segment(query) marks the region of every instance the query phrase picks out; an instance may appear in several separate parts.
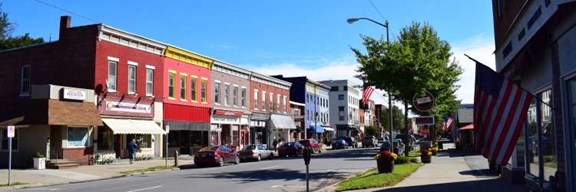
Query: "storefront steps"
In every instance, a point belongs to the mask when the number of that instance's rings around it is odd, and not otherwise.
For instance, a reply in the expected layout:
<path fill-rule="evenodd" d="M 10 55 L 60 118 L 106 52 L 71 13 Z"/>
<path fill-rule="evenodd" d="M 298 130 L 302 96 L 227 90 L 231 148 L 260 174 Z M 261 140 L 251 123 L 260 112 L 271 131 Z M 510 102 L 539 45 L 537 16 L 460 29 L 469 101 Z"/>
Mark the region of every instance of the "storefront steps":
<path fill-rule="evenodd" d="M 51 169 L 59 169 L 74 168 L 80 166 L 80 164 L 74 161 L 72 161 L 64 159 L 52 159 L 47 161 L 46 162 L 46 168 Z"/>

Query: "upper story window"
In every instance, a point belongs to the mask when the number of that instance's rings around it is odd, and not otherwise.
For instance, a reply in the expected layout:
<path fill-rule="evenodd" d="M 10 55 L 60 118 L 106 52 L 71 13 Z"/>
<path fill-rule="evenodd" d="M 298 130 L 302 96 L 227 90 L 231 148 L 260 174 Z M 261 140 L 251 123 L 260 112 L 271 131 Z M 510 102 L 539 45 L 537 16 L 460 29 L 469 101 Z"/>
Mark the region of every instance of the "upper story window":
<path fill-rule="evenodd" d="M 224 86 L 224 103 L 227 107 L 230 104 L 229 99 L 230 85 L 226 83 Z"/>
<path fill-rule="evenodd" d="M 339 117 L 339 121 L 344 121 L 345 119 L 345 115 L 344 106 L 339 106 L 338 109 Z"/>
<path fill-rule="evenodd" d="M 281 95 L 279 94 L 277 94 L 276 105 L 276 110 L 279 114 L 281 111 L 280 104 L 281 102 L 280 101 Z"/>
<path fill-rule="evenodd" d="M 266 111 L 267 107 L 266 102 L 266 92 L 264 91 L 262 91 L 262 110 L 265 111 Z"/>
<path fill-rule="evenodd" d="M 338 100 L 344 100 L 345 99 L 343 94 L 339 94 L 338 96 Z"/>
<path fill-rule="evenodd" d="M 241 90 L 241 105 L 242 107 L 246 107 L 247 90 L 247 88 L 246 87 L 242 87 Z"/>
<path fill-rule="evenodd" d="M 191 101 L 197 101 L 197 79 L 198 81 L 197 77 L 191 77 L 190 86 L 190 97 Z"/>
<path fill-rule="evenodd" d="M 287 111 L 286 102 L 287 104 L 287 96 L 283 96 L 283 112 L 286 113 Z"/>
<path fill-rule="evenodd" d="M 238 86 L 236 85 L 235 84 L 233 88 L 232 97 L 233 97 L 232 102 L 234 106 L 237 106 L 238 102 Z"/>
<path fill-rule="evenodd" d="M 274 108 L 273 99 L 274 98 L 273 95 L 275 94 L 271 93 L 269 95 L 269 106 L 270 112 L 273 112 L 273 106 Z"/>
<path fill-rule="evenodd" d="M 146 95 L 149 96 L 153 96 L 154 80 L 154 68 L 151 66 L 146 66 Z"/>
<path fill-rule="evenodd" d="M 169 87 L 168 94 L 169 98 L 174 98 L 175 96 L 175 79 L 176 73 L 174 72 L 169 72 L 169 80 L 168 89 Z"/>
<path fill-rule="evenodd" d="M 214 92 L 214 102 L 216 103 L 220 103 L 220 84 L 222 84 L 218 81 L 215 81 L 214 86 L 215 91 Z"/>
<path fill-rule="evenodd" d="M 117 58 L 113 58 L 109 57 L 108 60 L 108 71 L 107 86 L 108 91 L 113 92 L 117 91 L 117 65 L 119 60 Z"/>
<path fill-rule="evenodd" d="M 201 102 L 206 103 L 207 101 L 208 96 L 207 93 L 208 93 L 207 88 L 208 87 L 207 83 L 207 79 L 203 78 L 202 77 L 201 84 Z"/>
<path fill-rule="evenodd" d="M 180 77 L 180 96 L 181 100 L 186 100 L 187 98 L 187 84 L 188 80 L 187 79 L 187 75 L 185 74 L 181 74 Z"/>
<path fill-rule="evenodd" d="M 31 74 L 31 66 L 29 65 L 24 65 L 23 67 L 22 65 L 21 78 L 21 90 L 20 95 L 25 96 L 26 96 L 30 95 L 31 83 L 30 84 Z"/>
<path fill-rule="evenodd" d="M 254 109 L 257 110 L 258 110 L 258 104 L 259 106 L 258 102 L 259 104 L 258 100 L 259 92 L 256 88 L 254 91 Z"/>
<path fill-rule="evenodd" d="M 136 92 L 136 83 L 137 63 L 131 62 L 129 60 L 128 65 L 128 93 L 131 94 L 135 94 Z"/>

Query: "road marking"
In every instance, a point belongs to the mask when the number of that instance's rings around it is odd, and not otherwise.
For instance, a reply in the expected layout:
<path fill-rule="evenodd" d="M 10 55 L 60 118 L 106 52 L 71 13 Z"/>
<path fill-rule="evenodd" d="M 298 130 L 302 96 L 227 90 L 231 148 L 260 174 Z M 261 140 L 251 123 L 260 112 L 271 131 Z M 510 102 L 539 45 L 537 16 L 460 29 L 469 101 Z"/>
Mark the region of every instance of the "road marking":
<path fill-rule="evenodd" d="M 146 188 L 138 189 L 127 191 L 128 192 L 134 192 L 147 190 L 154 189 L 162 187 L 161 185 L 157 185 L 159 186 L 155 186 Z"/>
<path fill-rule="evenodd" d="M 267 167 L 261 168 L 260 169 L 260 170 L 269 169 L 280 167 L 277 165 L 274 166 Z"/>

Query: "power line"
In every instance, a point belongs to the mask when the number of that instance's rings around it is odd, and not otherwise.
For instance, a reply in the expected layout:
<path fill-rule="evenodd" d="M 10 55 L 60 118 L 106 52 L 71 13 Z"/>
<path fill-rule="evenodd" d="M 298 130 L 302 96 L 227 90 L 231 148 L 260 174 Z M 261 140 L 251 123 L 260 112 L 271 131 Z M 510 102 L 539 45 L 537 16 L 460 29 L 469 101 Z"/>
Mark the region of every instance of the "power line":
<path fill-rule="evenodd" d="M 41 0 L 34 0 L 37 2 L 53 8 L 69 13 L 83 18 L 94 22 L 97 23 L 101 23 L 100 21 L 96 20 L 80 14 L 73 12 L 57 6 L 46 2 Z"/>
<path fill-rule="evenodd" d="M 382 18 L 383 20 L 387 20 L 386 19 L 380 11 L 374 4 L 372 1 L 373 0 L 369 0 L 369 1 L 372 6 Z"/>

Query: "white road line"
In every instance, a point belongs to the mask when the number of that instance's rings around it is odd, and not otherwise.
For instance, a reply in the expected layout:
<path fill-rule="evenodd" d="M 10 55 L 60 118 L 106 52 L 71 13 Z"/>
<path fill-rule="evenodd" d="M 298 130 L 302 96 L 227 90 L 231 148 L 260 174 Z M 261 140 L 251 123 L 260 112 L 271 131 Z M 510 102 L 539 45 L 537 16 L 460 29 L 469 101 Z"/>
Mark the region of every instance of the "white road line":
<path fill-rule="evenodd" d="M 157 185 L 159 186 L 155 186 L 146 188 L 138 189 L 127 191 L 128 192 L 134 192 L 147 190 L 154 189 L 162 187 L 161 185 Z"/>
<path fill-rule="evenodd" d="M 260 170 L 269 169 L 280 167 L 277 165 L 274 166 L 267 167 L 261 168 L 260 169 Z"/>

